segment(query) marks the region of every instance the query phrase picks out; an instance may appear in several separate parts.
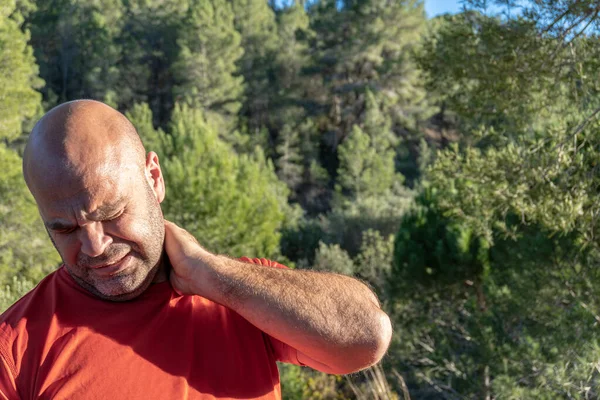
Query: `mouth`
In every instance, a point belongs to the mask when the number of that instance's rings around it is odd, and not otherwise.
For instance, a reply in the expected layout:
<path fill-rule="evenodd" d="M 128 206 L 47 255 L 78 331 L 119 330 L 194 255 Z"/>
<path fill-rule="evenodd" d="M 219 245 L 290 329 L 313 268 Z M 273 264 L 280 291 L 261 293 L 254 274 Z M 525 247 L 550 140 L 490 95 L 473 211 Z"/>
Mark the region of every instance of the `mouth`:
<path fill-rule="evenodd" d="M 118 260 L 100 265 L 94 266 L 92 268 L 97 275 L 104 276 L 109 276 L 114 275 L 123 271 L 129 267 L 131 263 L 132 257 L 130 253 L 125 255 L 125 256 Z"/>

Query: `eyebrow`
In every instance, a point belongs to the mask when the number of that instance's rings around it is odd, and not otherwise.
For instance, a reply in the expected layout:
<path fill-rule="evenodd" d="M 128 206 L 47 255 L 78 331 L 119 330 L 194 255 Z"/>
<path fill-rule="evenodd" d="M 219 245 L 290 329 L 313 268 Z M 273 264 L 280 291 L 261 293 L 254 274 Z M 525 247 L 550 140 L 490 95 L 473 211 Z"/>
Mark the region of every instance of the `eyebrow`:
<path fill-rule="evenodd" d="M 75 225 L 68 223 L 67 223 L 60 221 L 48 221 L 50 222 L 45 222 L 45 225 L 48 230 L 51 230 L 56 231 L 70 229 L 74 227 Z"/>
<path fill-rule="evenodd" d="M 118 197 L 116 200 L 108 204 L 103 205 L 99 207 L 93 212 L 87 215 L 93 215 L 94 220 L 101 220 L 111 216 L 119 209 L 122 208 L 124 201 L 123 197 Z"/>
<path fill-rule="evenodd" d="M 92 220 L 102 220 L 113 215 L 117 210 L 121 208 L 124 201 L 124 197 L 118 197 L 116 200 L 108 204 L 103 205 L 98 207 L 94 212 L 87 214 L 91 216 L 93 215 Z M 47 229 L 56 231 L 61 230 L 65 230 L 73 228 L 77 226 L 77 224 L 73 224 L 62 219 L 50 220 L 52 221 L 44 222 Z"/>

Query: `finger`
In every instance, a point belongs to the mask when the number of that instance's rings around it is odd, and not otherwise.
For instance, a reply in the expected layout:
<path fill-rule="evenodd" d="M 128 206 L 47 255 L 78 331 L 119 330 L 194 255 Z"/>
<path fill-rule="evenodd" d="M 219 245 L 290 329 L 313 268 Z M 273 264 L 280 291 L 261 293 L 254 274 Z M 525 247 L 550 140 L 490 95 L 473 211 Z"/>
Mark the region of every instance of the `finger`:
<path fill-rule="evenodd" d="M 179 279 L 175 271 L 173 269 L 170 273 L 170 274 L 169 278 L 172 283 L 172 286 L 175 291 L 178 295 L 184 295 L 185 293 L 180 288 L 181 284 L 179 284 Z"/>
<path fill-rule="evenodd" d="M 184 240 L 199 245 L 199 243 L 195 237 L 190 233 L 186 230 L 180 227 L 174 223 L 167 220 L 165 220 L 165 231 L 167 231 L 180 240 Z"/>
<path fill-rule="evenodd" d="M 165 246 L 168 253 L 175 252 L 182 252 L 187 255 L 197 252 L 201 247 L 194 236 L 186 230 L 167 220 L 165 220 Z"/>

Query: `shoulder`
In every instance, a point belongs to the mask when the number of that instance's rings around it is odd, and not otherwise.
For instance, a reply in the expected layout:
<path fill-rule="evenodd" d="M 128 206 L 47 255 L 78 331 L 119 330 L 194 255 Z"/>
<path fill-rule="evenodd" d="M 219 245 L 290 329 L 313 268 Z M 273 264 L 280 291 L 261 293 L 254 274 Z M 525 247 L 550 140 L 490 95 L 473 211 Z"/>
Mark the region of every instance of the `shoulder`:
<path fill-rule="evenodd" d="M 282 264 L 278 263 L 274 261 L 263 258 L 258 258 L 240 257 L 238 260 L 243 262 L 260 265 L 271 267 L 288 269 L 288 267 Z"/>
<path fill-rule="evenodd" d="M 47 276 L 35 287 L 0 315 L 0 357 L 4 367 L 0 376 L 0 386 L 5 387 L 4 373 L 7 368 L 13 376 L 17 376 L 17 368 L 31 337 L 36 337 L 43 333 L 43 326 L 48 324 L 52 320 L 53 306 L 56 302 L 52 298 L 52 294 L 56 291 L 57 281 L 59 277 L 59 271 L 55 271 Z"/>
<path fill-rule="evenodd" d="M 52 299 L 56 297 L 57 287 L 61 285 L 59 284 L 61 270 L 60 269 L 45 277 L 31 290 L 0 315 L 0 335 L 5 337 L 12 331 L 18 330 L 21 325 L 26 324 L 28 320 L 30 326 L 32 321 L 37 322 L 45 318 L 55 302 Z"/>

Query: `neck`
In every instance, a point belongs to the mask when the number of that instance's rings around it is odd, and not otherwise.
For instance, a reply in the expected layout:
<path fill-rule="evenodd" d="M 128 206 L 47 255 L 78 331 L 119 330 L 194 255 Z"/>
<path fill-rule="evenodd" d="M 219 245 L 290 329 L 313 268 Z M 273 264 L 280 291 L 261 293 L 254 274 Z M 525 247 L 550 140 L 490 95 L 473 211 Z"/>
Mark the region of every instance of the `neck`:
<path fill-rule="evenodd" d="M 157 270 L 154 278 L 151 283 L 159 283 L 167 281 L 168 279 L 171 267 L 171 264 L 168 257 L 164 251 L 159 261 Z"/>

